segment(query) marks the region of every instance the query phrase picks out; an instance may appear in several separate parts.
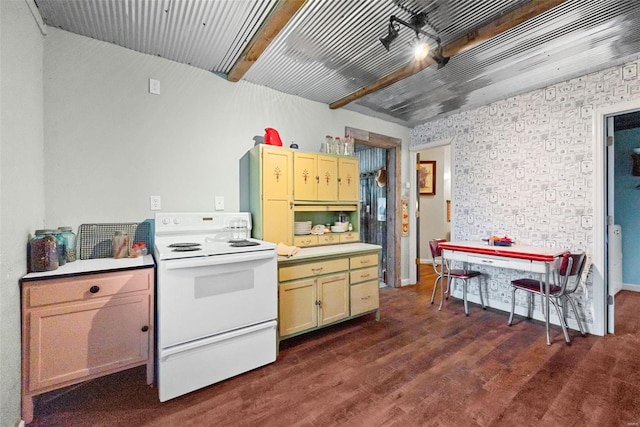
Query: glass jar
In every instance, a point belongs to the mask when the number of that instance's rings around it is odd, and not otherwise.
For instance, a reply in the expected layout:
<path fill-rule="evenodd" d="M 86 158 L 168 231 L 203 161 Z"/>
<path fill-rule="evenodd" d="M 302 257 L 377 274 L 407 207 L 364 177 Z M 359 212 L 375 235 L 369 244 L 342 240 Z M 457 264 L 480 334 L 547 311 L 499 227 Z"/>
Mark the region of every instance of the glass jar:
<path fill-rule="evenodd" d="M 77 252 L 76 247 L 77 241 L 76 236 L 71 227 L 65 226 L 61 226 L 63 227 L 59 227 L 65 240 L 66 248 L 65 257 L 67 262 L 72 262 L 77 260 Z"/>
<path fill-rule="evenodd" d="M 53 235 L 51 230 L 42 230 L 35 230 L 35 235 L 30 242 L 30 272 L 38 272 L 49 271 L 57 269 L 59 265 L 57 241 Z"/>
<path fill-rule="evenodd" d="M 353 156 L 355 155 L 354 144 L 354 140 L 351 136 L 347 135 L 344 139 L 343 143 L 344 149 L 344 153 L 342 154 L 349 156 Z"/>
<path fill-rule="evenodd" d="M 112 250 L 114 258 L 125 258 L 129 257 L 129 237 L 127 232 L 123 231 L 116 231 L 112 240 Z"/>
<path fill-rule="evenodd" d="M 52 230 L 52 235 L 56 238 L 57 244 L 57 249 L 59 266 L 66 265 L 66 241 L 62 234 L 61 229 Z"/>

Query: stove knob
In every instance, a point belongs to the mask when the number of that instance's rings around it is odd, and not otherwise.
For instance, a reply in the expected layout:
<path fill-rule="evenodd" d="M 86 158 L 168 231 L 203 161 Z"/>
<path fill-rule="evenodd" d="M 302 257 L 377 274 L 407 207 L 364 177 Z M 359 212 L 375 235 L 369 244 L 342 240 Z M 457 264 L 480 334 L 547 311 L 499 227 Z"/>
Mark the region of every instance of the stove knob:
<path fill-rule="evenodd" d="M 179 218 L 174 218 L 173 223 L 177 225 L 181 223 L 181 219 Z"/>
<path fill-rule="evenodd" d="M 163 218 L 162 221 L 163 224 L 166 225 L 170 224 L 170 218 Z"/>

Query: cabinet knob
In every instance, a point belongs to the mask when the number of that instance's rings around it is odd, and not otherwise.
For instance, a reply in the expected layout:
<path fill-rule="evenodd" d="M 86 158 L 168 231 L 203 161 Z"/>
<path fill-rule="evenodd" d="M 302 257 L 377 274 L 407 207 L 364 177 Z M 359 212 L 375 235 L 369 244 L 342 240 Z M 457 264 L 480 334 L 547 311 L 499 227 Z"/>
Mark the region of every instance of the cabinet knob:
<path fill-rule="evenodd" d="M 91 286 L 89 290 L 91 294 L 92 293 L 94 294 L 98 292 L 99 292 L 100 288 L 99 286 L 95 285 L 93 286 Z"/>
<path fill-rule="evenodd" d="M 147 332 L 149 330 L 149 326 L 146 325 L 142 327 L 141 330 L 143 332 Z"/>

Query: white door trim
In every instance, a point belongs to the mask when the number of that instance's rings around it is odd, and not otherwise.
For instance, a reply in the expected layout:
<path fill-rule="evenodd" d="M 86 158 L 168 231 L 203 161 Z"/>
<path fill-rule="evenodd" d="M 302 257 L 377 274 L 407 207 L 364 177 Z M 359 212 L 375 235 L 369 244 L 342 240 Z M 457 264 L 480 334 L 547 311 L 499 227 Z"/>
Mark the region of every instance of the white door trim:
<path fill-rule="evenodd" d="M 594 192 L 594 233 L 593 240 L 594 244 L 592 257 L 593 267 L 592 271 L 593 283 L 593 304 L 594 322 L 593 333 L 597 335 L 605 335 L 607 331 L 607 302 L 608 290 L 606 284 L 605 258 L 606 254 L 605 245 L 606 222 L 605 211 L 607 200 L 605 200 L 605 177 L 606 169 L 604 153 L 605 149 L 605 121 L 607 116 L 612 115 L 622 114 L 640 109 L 640 99 L 596 108 L 593 115 L 593 128 Z"/>

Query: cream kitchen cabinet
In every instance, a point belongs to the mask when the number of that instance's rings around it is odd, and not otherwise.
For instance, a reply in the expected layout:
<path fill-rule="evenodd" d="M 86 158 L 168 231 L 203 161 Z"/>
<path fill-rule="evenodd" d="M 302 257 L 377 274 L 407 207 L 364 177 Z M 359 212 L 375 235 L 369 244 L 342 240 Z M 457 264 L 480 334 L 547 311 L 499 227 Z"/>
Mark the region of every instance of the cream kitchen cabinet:
<path fill-rule="evenodd" d="M 350 258 L 350 307 L 351 315 L 353 316 L 368 312 L 379 307 L 378 254 L 365 254 L 367 255 L 354 256 Z"/>
<path fill-rule="evenodd" d="M 291 149 L 261 144 L 255 147 L 245 155 L 241 161 L 241 190 L 240 210 L 252 212 L 252 237 L 276 243 L 282 242 L 288 245 L 293 244 L 293 213 L 292 209 L 293 193 L 293 153 Z"/>
<path fill-rule="evenodd" d="M 293 161 L 294 169 L 294 191 L 293 198 L 296 202 L 311 201 L 340 202 L 344 201 L 357 202 L 359 198 L 359 164 L 357 159 L 353 157 L 335 156 L 310 153 L 295 152 Z"/>
<path fill-rule="evenodd" d="M 280 336 L 286 336 L 309 329 L 326 325 L 345 318 L 349 316 L 349 264 L 347 259 L 337 259 L 302 264 L 279 268 L 279 330 Z"/>
<path fill-rule="evenodd" d="M 295 257 L 279 259 L 279 335 L 281 339 L 318 329 L 324 326 L 376 311 L 376 319 L 379 319 L 378 268 L 379 246 L 357 243 L 350 246 L 354 249 L 341 250 L 335 249 L 340 246 L 304 248 Z"/>
<path fill-rule="evenodd" d="M 294 167 L 293 198 L 297 201 L 338 201 L 338 158 L 334 156 L 310 153 L 295 152 L 293 163 Z"/>
<path fill-rule="evenodd" d="M 358 202 L 360 197 L 359 164 L 358 159 L 351 157 L 338 157 L 338 201 L 343 202 Z"/>
<path fill-rule="evenodd" d="M 291 149 L 260 144 L 248 151 L 240 161 L 240 210 L 252 212 L 252 237 L 276 243 L 300 246 L 328 245 L 355 241 L 359 240 L 359 166 L 358 159 L 354 157 L 301 152 Z M 293 236 L 293 221 L 310 221 L 314 224 L 334 224 L 339 213 L 347 214 L 354 228 L 350 234 L 314 237 L 308 236 Z"/>
<path fill-rule="evenodd" d="M 147 384 L 153 384 L 154 372 L 154 272 L 152 257 L 148 255 L 151 265 L 141 268 L 67 276 L 24 277 L 22 282 L 22 417 L 28 424 L 33 418 L 33 397 L 39 394 L 140 365 L 147 365 Z M 79 261 L 68 264 L 73 267 L 89 261 Z"/>

